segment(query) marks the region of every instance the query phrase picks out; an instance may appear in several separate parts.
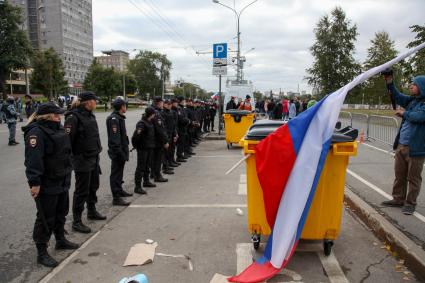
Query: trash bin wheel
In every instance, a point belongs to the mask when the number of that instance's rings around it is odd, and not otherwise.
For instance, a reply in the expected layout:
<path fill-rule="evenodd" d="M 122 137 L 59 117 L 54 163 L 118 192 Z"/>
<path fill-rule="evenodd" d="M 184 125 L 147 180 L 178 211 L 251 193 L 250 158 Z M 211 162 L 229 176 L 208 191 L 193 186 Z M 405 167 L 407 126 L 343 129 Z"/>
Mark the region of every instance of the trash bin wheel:
<path fill-rule="evenodd" d="M 227 144 L 227 148 L 229 151 L 230 147 L 230 144 Z"/>
<path fill-rule="evenodd" d="M 323 244 L 324 246 L 324 252 L 325 256 L 329 256 L 331 254 L 332 248 L 334 244 L 332 240 L 327 240 L 325 239 Z"/>
<path fill-rule="evenodd" d="M 258 249 L 260 245 L 261 239 L 261 235 L 259 234 L 253 234 L 252 236 L 252 240 L 253 246 L 255 250 L 259 250 Z"/>

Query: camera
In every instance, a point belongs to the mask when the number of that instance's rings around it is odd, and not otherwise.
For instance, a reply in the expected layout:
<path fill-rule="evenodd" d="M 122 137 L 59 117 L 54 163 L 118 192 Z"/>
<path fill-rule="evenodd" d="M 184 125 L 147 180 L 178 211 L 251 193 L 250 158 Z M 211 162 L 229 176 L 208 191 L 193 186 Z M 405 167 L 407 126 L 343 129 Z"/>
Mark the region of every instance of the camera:
<path fill-rule="evenodd" d="M 387 68 L 389 69 L 386 69 L 383 71 L 381 73 L 382 76 L 392 76 L 393 74 L 393 70 L 391 68 Z"/>

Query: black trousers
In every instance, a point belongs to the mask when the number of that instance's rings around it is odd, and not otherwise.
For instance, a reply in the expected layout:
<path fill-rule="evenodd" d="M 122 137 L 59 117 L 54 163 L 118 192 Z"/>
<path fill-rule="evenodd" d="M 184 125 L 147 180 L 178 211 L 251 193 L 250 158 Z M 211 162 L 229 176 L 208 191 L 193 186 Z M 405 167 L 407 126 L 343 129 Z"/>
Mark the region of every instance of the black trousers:
<path fill-rule="evenodd" d="M 115 157 L 111 159 L 111 167 L 110 182 L 110 186 L 113 198 L 119 197 L 119 193 L 123 190 L 122 186 L 123 180 L 123 174 L 126 161 L 119 157 Z"/>
<path fill-rule="evenodd" d="M 152 161 L 153 150 L 151 149 L 137 149 L 137 164 L 135 174 L 135 186 L 137 187 L 141 187 L 142 180 L 142 178 L 145 184 L 149 181 L 149 167 Z"/>
<path fill-rule="evenodd" d="M 37 210 L 37 214 L 33 232 L 33 239 L 36 244 L 47 244 L 49 241 L 52 233 L 54 233 L 57 240 L 64 238 L 64 227 L 69 210 L 69 191 L 64 192 L 56 195 L 44 195 L 42 194 L 38 195 L 37 200 L 39 202 L 38 207 L 41 211 Z M 43 215 L 49 229 L 47 230 L 43 221 Z"/>
<path fill-rule="evenodd" d="M 209 127 L 211 127 L 211 131 L 215 130 L 214 129 L 214 127 L 215 115 L 210 118 L 210 122 L 211 126 Z"/>
<path fill-rule="evenodd" d="M 183 157 L 184 155 L 185 150 L 186 146 L 185 147 L 186 139 L 186 133 L 184 132 L 179 132 L 179 137 L 177 141 L 177 148 L 176 153 L 177 157 Z"/>
<path fill-rule="evenodd" d="M 74 220 L 80 220 L 82 213 L 84 209 L 84 204 L 87 203 L 87 209 L 95 209 L 95 205 L 97 202 L 97 198 L 96 193 L 99 187 L 99 177 L 100 171 L 98 165 L 93 170 L 86 172 L 75 172 L 76 183 L 75 184 L 75 189 L 73 199 L 73 214 Z"/>
<path fill-rule="evenodd" d="M 207 120 L 207 117 L 204 121 L 203 127 L 203 131 L 205 132 L 209 131 L 210 127 L 210 119 L 208 118 Z"/>
<path fill-rule="evenodd" d="M 151 169 L 153 174 L 154 178 L 159 178 L 162 176 L 161 171 L 161 169 L 165 152 L 163 147 L 158 147 L 160 148 L 156 148 L 153 150 L 152 165 Z"/>

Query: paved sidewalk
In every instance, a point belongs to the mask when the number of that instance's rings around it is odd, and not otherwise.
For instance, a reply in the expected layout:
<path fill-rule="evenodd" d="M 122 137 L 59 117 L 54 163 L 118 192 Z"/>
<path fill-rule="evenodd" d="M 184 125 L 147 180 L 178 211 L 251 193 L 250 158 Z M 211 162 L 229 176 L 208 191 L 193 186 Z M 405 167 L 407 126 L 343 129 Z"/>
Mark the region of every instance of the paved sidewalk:
<path fill-rule="evenodd" d="M 133 203 L 110 222 L 85 245 L 67 259 L 41 282 L 117 282 L 123 277 L 141 273 L 146 274 L 151 282 L 210 282 L 215 273 L 230 276 L 245 267 L 256 254 L 252 251 L 249 234 L 246 228 L 246 219 L 245 196 L 240 189 L 243 182 L 244 166 L 238 167 L 229 177 L 223 174 L 242 157 L 240 149 L 227 150 L 224 141 L 204 141 L 196 150 L 197 155 L 187 163 L 176 169 L 176 175 L 170 176 L 170 182 L 149 190 L 148 195 L 137 198 Z M 335 243 L 333 256 L 326 258 L 322 256 L 321 244 L 315 245 L 302 244 L 285 272 L 269 282 L 401 282 L 408 279 L 412 282 L 417 282 L 408 270 L 398 263 L 385 248 L 349 210 L 345 210 L 341 236 Z M 134 244 L 142 243 L 147 239 L 154 239 L 158 244 L 157 253 L 190 256 L 192 271 L 188 259 L 156 256 L 153 263 L 136 267 L 122 267 L 129 250 Z M 243 209 L 244 216 L 237 215 L 237 208 Z"/>

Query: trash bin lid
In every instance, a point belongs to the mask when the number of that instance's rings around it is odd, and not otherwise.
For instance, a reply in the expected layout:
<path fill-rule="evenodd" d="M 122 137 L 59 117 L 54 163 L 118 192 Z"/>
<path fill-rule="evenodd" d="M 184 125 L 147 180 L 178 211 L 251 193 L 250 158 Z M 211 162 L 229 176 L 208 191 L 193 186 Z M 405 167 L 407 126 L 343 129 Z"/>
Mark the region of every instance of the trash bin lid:
<path fill-rule="evenodd" d="M 230 109 L 226 111 L 226 113 L 232 115 L 236 116 L 237 115 L 241 116 L 251 114 L 251 111 L 245 110 Z"/>

